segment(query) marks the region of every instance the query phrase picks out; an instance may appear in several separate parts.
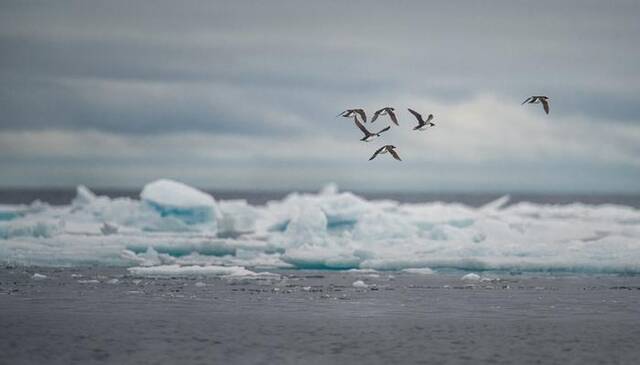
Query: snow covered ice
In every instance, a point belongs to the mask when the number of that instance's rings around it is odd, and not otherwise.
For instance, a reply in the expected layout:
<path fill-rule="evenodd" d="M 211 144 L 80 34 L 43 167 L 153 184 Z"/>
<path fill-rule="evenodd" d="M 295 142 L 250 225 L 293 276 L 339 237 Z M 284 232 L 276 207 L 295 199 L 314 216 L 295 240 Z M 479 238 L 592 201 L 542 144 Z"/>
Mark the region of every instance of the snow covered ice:
<path fill-rule="evenodd" d="M 461 280 L 466 281 L 480 281 L 481 279 L 481 278 L 478 274 L 472 273 L 471 273 L 464 275 L 461 279 Z"/>
<path fill-rule="evenodd" d="M 355 288 L 361 289 L 365 289 L 368 288 L 368 285 L 361 280 L 358 280 L 354 282 L 353 281 L 352 286 Z"/>
<path fill-rule="evenodd" d="M 640 210 L 625 206 L 573 204 L 565 205 L 543 205 L 524 202 L 510 205 L 506 196 L 479 208 L 453 203 L 430 202 L 405 204 L 390 200 L 370 201 L 349 192 L 339 192 L 334 184 L 315 194 L 293 193 L 281 200 L 268 202 L 264 205 L 252 205 L 243 200 L 218 201 L 209 194 L 175 181 L 163 179 L 144 186 L 139 199 L 98 197 L 85 186 L 78 186 L 76 198 L 67 206 L 50 206 L 45 203 L 0 206 L 0 261 L 13 264 L 52 266 L 109 265 L 136 267 L 132 272 L 142 275 L 231 275 L 224 270 L 245 270 L 249 272 L 282 268 L 405 270 L 409 273 L 427 274 L 445 269 L 459 269 L 473 271 L 493 270 L 640 273 Z"/>
<path fill-rule="evenodd" d="M 160 213 L 163 217 L 168 216 L 173 216 L 188 224 L 205 223 L 212 223 L 219 216 L 216 203 L 212 196 L 196 189 L 175 181 L 165 179 L 161 179 L 146 185 L 143 189 L 140 195 L 142 200 Z"/>

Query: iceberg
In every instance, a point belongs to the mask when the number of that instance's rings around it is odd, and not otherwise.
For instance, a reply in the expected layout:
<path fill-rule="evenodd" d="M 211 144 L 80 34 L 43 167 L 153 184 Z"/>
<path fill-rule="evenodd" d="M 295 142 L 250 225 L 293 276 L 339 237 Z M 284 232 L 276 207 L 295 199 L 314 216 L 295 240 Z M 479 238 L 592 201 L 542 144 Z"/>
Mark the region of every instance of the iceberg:
<path fill-rule="evenodd" d="M 218 221 L 218 230 L 221 235 L 235 236 L 252 232 L 256 229 L 256 223 L 261 217 L 260 210 L 253 207 L 246 202 L 246 200 L 231 200 L 227 201 L 222 201 L 218 204 L 221 216 Z"/>
<path fill-rule="evenodd" d="M 330 185 L 318 193 L 292 193 L 281 200 L 271 201 L 264 205 L 252 205 L 243 200 L 216 200 L 208 194 L 178 182 L 162 179 L 145 185 L 138 199 L 100 197 L 84 186 L 78 186 L 76 196 L 68 206 L 52 206 L 42 203 L 0 206 L 0 263 L 52 266 L 112 265 L 158 268 L 168 271 L 228 270 L 214 267 L 241 267 L 247 270 L 275 268 L 349 270 L 390 270 L 416 274 L 441 273 L 451 269 L 480 273 L 487 270 L 540 272 L 623 273 L 640 274 L 640 210 L 628 206 L 580 204 L 553 205 L 524 202 L 509 204 L 506 196 L 479 208 L 456 203 L 428 202 L 420 203 L 368 200 Z"/>
<path fill-rule="evenodd" d="M 165 179 L 161 179 L 145 185 L 140 195 L 142 200 L 157 211 L 164 217 L 174 217 L 188 224 L 210 223 L 221 217 L 216 202 L 212 196 L 199 190 L 182 183 L 176 181 Z"/>
<path fill-rule="evenodd" d="M 16 220 L 11 222 L 0 222 L 0 239 L 6 239 L 22 237 L 47 238 L 52 236 L 64 230 L 64 221 L 56 220 L 49 220 L 43 221 L 37 220 L 33 221 L 27 220 Z"/>
<path fill-rule="evenodd" d="M 467 281 L 471 282 L 480 281 L 481 279 L 481 277 L 477 274 L 473 273 L 469 273 L 461 277 L 462 282 L 463 281 Z"/>

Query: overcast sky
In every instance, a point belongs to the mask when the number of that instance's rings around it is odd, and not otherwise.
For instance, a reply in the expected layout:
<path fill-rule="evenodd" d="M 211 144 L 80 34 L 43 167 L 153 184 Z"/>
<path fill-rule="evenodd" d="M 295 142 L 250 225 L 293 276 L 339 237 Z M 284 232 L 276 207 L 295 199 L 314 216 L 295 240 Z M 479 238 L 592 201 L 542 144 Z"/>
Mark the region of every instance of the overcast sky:
<path fill-rule="evenodd" d="M 348 1 L 0 1 L 0 186 L 76 186 L 137 188 L 155 178 L 170 177 L 207 189 L 315 189 L 332 180 L 342 188 L 360 190 L 538 192 L 640 192 L 640 2 L 636 1 Z M 334 117 L 347 107 L 363 107 L 370 112 L 387 105 L 396 107 L 401 123 L 377 142 L 360 143 L 361 134 L 348 119 Z M 406 107 L 435 115 L 436 128 L 420 133 L 410 130 L 414 122 Z M 383 143 L 395 144 L 404 161 L 396 162 L 387 155 L 370 162 L 369 156 Z M 545 115 L 540 105 L 519 105 L 528 95 L 549 94 L 552 113 Z M 389 122 L 383 117 L 371 127 L 380 129 Z"/>

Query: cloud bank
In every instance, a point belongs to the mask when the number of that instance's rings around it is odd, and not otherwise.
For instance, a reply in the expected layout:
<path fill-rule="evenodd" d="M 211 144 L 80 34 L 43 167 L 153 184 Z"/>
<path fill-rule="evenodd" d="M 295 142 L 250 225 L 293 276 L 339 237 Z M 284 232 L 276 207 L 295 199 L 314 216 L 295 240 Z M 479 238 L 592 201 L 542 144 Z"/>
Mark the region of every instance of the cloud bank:
<path fill-rule="evenodd" d="M 637 192 L 640 175 L 640 50 L 635 45 L 640 34 L 638 2 L 550 2 L 533 6 L 528 2 L 456 3 L 398 2 L 301 3 L 293 1 L 259 2 L 112 2 L 96 4 L 81 2 L 31 3 L 7 1 L 0 5 L 0 179 L 0 186 L 71 186 L 81 183 L 105 187 L 135 187 L 157 177 L 173 177 L 204 188 L 281 189 L 314 189 L 331 180 L 350 190 L 588 191 Z M 366 160 L 379 144 L 361 144 L 358 131 L 348 120 L 333 117 L 346 107 L 359 106 L 372 111 L 388 104 L 400 109 L 401 128 L 395 128 L 382 140 L 396 145 L 405 162 Z M 437 127 L 424 133 L 411 132 L 407 106 L 436 116 Z M 519 105 L 530 94 L 549 94 L 552 100 L 550 116 L 545 116 L 540 107 Z"/>

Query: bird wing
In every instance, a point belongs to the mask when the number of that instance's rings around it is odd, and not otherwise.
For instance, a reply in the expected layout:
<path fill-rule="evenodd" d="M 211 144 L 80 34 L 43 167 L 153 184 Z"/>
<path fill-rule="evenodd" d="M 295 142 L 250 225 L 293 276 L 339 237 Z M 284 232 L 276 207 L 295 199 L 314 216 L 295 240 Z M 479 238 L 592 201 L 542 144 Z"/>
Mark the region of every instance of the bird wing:
<path fill-rule="evenodd" d="M 548 102 L 545 98 L 541 98 L 538 100 L 540 100 L 542 104 L 546 114 L 549 114 L 549 106 Z"/>
<path fill-rule="evenodd" d="M 367 119 L 365 111 L 362 109 L 355 109 L 354 111 L 360 115 L 363 122 L 366 123 L 367 121 Z"/>
<path fill-rule="evenodd" d="M 384 128 L 376 133 L 376 134 L 380 134 L 390 129 L 392 127 L 388 126 Z"/>
<path fill-rule="evenodd" d="M 429 114 L 429 115 L 426 121 L 425 120 L 425 124 L 429 123 L 433 118 L 433 114 Z"/>
<path fill-rule="evenodd" d="M 387 149 L 390 154 L 397 160 L 402 161 L 401 159 L 394 149 L 390 148 Z"/>
<path fill-rule="evenodd" d="M 372 123 L 379 117 L 380 113 L 384 111 L 384 107 L 383 109 L 381 109 L 375 112 L 373 117 L 370 122 Z"/>
<path fill-rule="evenodd" d="M 370 132 L 365 128 L 363 124 L 359 122 L 356 116 L 354 114 L 354 122 L 359 129 L 363 132 L 365 136 L 367 136 L 371 135 L 371 132 Z"/>
<path fill-rule="evenodd" d="M 394 112 L 395 111 L 393 111 L 389 109 L 387 112 L 393 123 L 399 126 L 398 120 Z"/>
<path fill-rule="evenodd" d="M 370 157 L 369 161 L 374 159 L 386 146 L 384 146 L 375 151 L 373 155 Z"/>
<path fill-rule="evenodd" d="M 523 101 L 521 105 L 522 105 L 532 100 L 534 98 L 532 97 L 528 97 L 527 99 Z"/>
<path fill-rule="evenodd" d="M 420 123 L 424 122 L 422 117 L 421 114 L 409 108 L 408 107 L 408 111 L 413 114 Z"/>
<path fill-rule="evenodd" d="M 354 110 L 352 109 L 348 109 L 339 114 L 339 116 L 348 117 L 346 118 L 353 116 L 354 114 Z"/>

